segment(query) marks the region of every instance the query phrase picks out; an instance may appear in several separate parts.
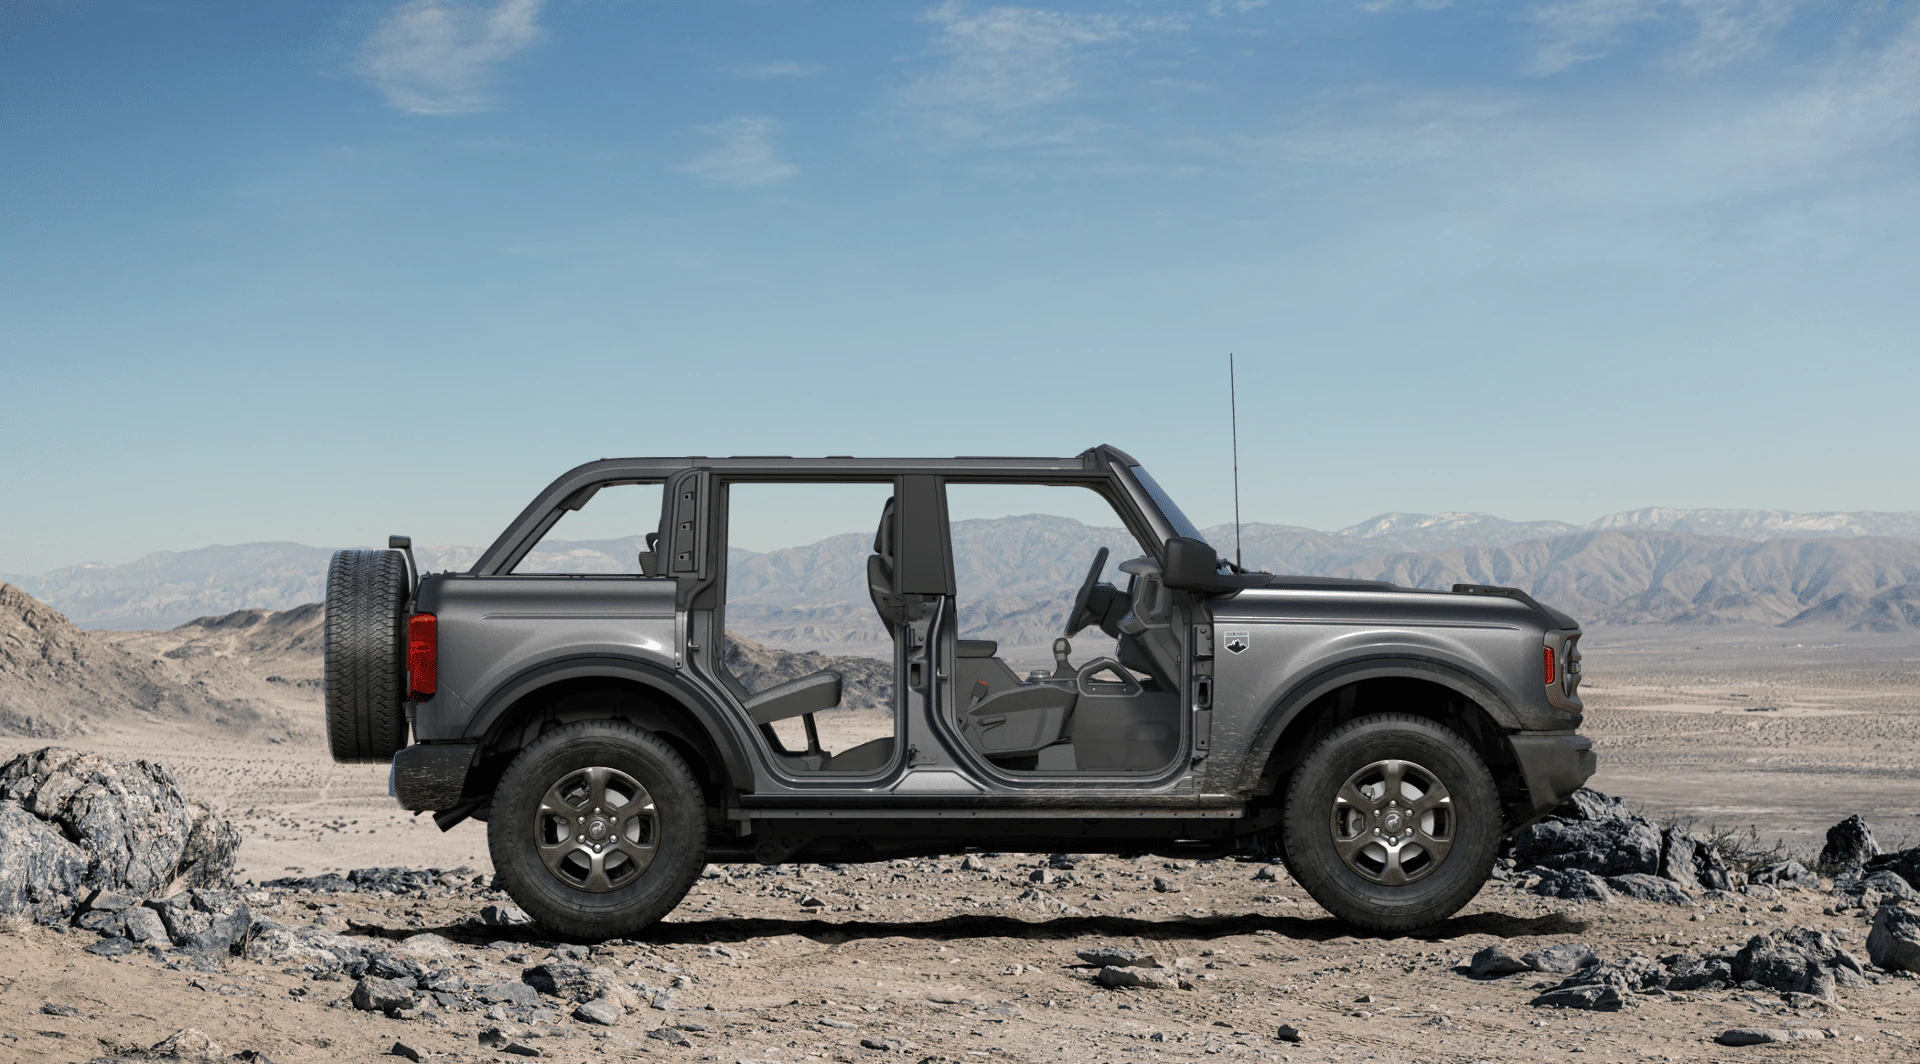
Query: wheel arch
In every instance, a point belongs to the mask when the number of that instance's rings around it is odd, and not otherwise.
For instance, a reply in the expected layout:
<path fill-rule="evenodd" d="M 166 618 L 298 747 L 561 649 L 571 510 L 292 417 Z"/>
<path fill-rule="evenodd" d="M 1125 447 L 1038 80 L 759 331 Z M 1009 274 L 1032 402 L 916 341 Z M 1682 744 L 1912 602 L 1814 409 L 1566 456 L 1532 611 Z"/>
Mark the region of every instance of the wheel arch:
<path fill-rule="evenodd" d="M 478 770 L 488 776 L 498 776 L 502 752 L 517 749 L 549 719 L 556 724 L 598 716 L 626 720 L 659 735 L 693 765 L 705 784 L 749 793 L 753 788 L 753 772 L 744 750 L 716 704 L 686 680 L 654 663 L 629 658 L 593 656 L 564 659 L 534 666 L 500 686 L 484 703 L 465 731 L 467 739 L 479 743 Z"/>
<path fill-rule="evenodd" d="M 1506 735 L 1520 725 L 1517 713 L 1492 686 L 1454 663 L 1412 656 L 1396 655 L 1341 662 L 1316 671 L 1273 700 L 1249 749 L 1240 780 L 1241 792 L 1263 799 L 1284 791 L 1286 778 L 1318 737 L 1348 720 L 1374 712 L 1393 711 L 1428 717 L 1455 728 L 1480 753 L 1501 788 L 1503 802 L 1511 807 L 1516 798 L 1524 804 L 1525 786 Z M 1520 795 L 1508 793 L 1516 785 Z"/>

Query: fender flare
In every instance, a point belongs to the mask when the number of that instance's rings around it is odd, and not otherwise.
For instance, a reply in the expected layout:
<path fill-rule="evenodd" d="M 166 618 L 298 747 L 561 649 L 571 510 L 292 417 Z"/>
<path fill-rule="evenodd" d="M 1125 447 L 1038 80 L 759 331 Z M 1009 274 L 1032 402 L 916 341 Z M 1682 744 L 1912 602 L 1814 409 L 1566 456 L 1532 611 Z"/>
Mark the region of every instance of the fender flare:
<path fill-rule="evenodd" d="M 1311 704 L 1328 693 L 1357 682 L 1374 679 L 1414 679 L 1441 684 L 1481 707 L 1498 726 L 1508 731 L 1520 730 L 1522 721 L 1507 698 L 1487 682 L 1454 662 L 1405 654 L 1393 654 L 1331 663 L 1301 680 L 1269 704 L 1243 760 L 1236 793 L 1253 794 L 1283 734 Z"/>
<path fill-rule="evenodd" d="M 563 658 L 533 666 L 500 685 L 484 702 L 468 725 L 464 736 L 470 741 L 485 741 L 515 703 L 538 690 L 558 682 L 587 678 L 606 678 L 636 682 L 653 690 L 685 710 L 705 732 L 720 759 L 722 772 L 731 786 L 745 794 L 754 789 L 754 773 L 735 732 L 727 726 L 722 708 L 714 704 L 710 697 L 676 673 L 646 660 L 607 655 Z"/>

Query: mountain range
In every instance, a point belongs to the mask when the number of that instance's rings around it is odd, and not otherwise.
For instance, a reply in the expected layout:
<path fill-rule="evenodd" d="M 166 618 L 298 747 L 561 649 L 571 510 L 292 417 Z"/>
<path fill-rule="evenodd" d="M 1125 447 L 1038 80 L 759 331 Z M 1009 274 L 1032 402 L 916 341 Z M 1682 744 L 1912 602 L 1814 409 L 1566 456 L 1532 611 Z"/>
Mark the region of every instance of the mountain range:
<path fill-rule="evenodd" d="M 1832 624 L 1889 631 L 1920 627 L 1920 513 L 1796 513 L 1756 510 L 1684 510 L 1651 508 L 1612 515 L 1578 526 L 1555 522 L 1515 522 L 1484 514 L 1386 514 L 1334 532 L 1263 523 L 1245 524 L 1238 537 L 1248 569 L 1380 579 L 1415 587 L 1442 588 L 1457 582 L 1513 584 L 1594 624 Z M 245 609 L 287 610 L 320 599 L 330 549 L 290 543 L 258 543 L 154 554 L 126 564 L 77 566 L 11 581 L 89 628 L 162 628 L 203 616 Z M 956 565 L 965 634 L 992 636 L 1011 646 L 1043 647 L 1060 628 L 1068 595 L 1099 545 L 1111 548 L 1115 562 L 1139 552 L 1123 532 L 1042 514 L 955 522 Z M 771 552 L 730 551 L 729 625 L 748 638 L 788 649 L 883 654 L 863 581 L 870 534 L 860 531 Z M 640 539 L 547 543 L 532 554 L 522 571 L 635 572 Z M 430 571 L 465 568 L 479 555 L 478 547 L 416 548 L 421 567 Z M 1235 541 L 1232 525 L 1204 531 L 1229 556 Z"/>

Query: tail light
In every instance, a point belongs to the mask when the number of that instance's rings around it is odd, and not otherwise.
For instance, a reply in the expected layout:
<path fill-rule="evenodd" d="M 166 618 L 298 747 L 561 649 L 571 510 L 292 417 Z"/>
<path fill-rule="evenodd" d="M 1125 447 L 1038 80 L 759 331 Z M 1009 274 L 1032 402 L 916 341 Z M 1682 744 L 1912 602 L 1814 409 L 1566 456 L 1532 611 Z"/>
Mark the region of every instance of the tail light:
<path fill-rule="evenodd" d="M 413 701 L 426 701 L 437 692 L 437 618 L 434 614 L 420 613 L 409 616 L 407 639 L 407 659 L 409 698 Z"/>
<path fill-rule="evenodd" d="M 1544 679 L 1546 685 L 1553 686 L 1556 682 L 1556 658 L 1555 649 L 1551 646 L 1543 647 L 1544 655 Z"/>

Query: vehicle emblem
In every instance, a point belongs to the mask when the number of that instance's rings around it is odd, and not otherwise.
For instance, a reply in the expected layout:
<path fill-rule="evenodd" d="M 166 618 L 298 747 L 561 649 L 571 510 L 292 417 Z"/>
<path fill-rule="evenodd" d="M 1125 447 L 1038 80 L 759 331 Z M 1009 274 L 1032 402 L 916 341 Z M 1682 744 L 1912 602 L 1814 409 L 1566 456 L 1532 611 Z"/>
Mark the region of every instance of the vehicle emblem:
<path fill-rule="evenodd" d="M 1250 645 L 1250 633 L 1246 631 L 1226 631 L 1224 635 L 1224 646 L 1227 651 L 1237 655 L 1246 651 Z"/>

